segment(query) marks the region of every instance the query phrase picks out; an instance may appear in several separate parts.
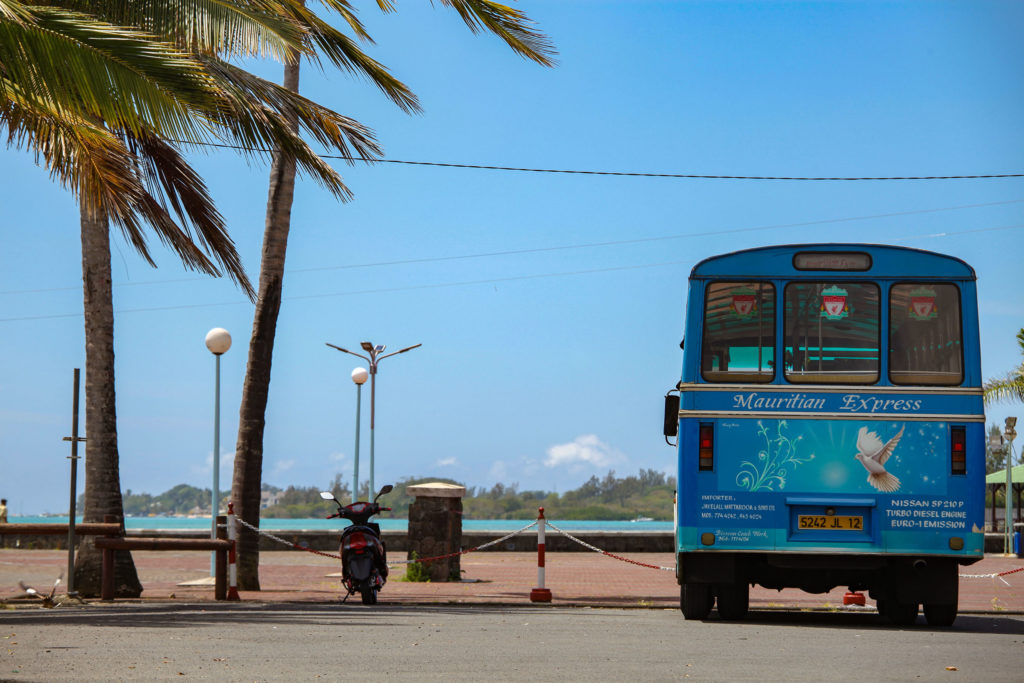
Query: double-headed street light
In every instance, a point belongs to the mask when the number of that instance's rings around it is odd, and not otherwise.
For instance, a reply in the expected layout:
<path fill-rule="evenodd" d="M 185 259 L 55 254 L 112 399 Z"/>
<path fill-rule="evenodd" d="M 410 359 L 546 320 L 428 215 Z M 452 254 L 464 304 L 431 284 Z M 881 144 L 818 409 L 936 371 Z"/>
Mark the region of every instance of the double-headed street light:
<path fill-rule="evenodd" d="M 353 355 L 368 361 L 371 387 L 370 445 L 369 489 L 371 497 L 374 493 L 374 454 L 375 400 L 375 381 L 378 365 L 383 359 L 409 351 L 422 346 L 422 344 L 416 344 L 388 354 L 382 355 L 386 347 L 382 344 L 374 346 L 371 342 L 363 341 L 360 346 L 368 355 L 360 354 L 330 343 L 326 343 L 327 346 L 348 354 Z M 354 489 L 354 496 L 358 494 L 358 480 Z"/>

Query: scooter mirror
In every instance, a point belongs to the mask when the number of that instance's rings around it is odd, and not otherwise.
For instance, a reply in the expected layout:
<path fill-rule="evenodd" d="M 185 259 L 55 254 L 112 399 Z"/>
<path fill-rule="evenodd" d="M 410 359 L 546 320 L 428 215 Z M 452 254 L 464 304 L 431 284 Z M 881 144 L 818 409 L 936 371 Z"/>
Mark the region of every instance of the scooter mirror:
<path fill-rule="evenodd" d="M 325 500 L 334 500 L 334 496 L 331 492 L 321 491 L 320 493 L 320 497 Z"/>
<path fill-rule="evenodd" d="M 376 495 L 374 499 L 376 501 L 379 497 L 388 493 L 393 490 L 393 485 L 388 484 L 388 485 L 383 486 L 380 490 Z"/>

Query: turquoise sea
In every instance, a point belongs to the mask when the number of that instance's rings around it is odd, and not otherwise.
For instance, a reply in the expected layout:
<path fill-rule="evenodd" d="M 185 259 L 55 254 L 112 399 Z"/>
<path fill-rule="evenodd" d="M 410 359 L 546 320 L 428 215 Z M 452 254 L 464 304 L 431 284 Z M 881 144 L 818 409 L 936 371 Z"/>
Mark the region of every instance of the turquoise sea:
<path fill-rule="evenodd" d="M 562 520 L 551 519 L 558 527 L 567 531 L 672 531 L 672 521 L 614 521 Z M 211 525 L 210 518 L 162 517 L 127 517 L 125 525 L 127 529 L 164 529 L 168 530 L 209 529 Z M 340 529 L 348 523 L 340 521 L 314 518 L 294 519 L 269 518 L 261 520 L 260 528 L 268 531 L 323 530 Z M 479 520 L 465 519 L 462 528 L 468 531 L 494 531 L 505 532 L 520 529 L 535 520 Z M 65 516 L 36 516 L 10 517 L 9 523 L 67 523 L 69 518 Z M 380 524 L 382 530 L 406 531 L 408 523 L 407 519 L 380 518 L 375 520 Z"/>

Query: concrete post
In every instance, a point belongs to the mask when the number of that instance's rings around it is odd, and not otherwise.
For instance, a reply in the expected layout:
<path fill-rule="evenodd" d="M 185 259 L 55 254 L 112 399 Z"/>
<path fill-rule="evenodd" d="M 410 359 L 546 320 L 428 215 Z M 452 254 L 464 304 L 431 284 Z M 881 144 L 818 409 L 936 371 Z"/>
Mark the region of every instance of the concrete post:
<path fill-rule="evenodd" d="M 465 487 L 439 482 L 432 482 L 407 487 L 406 493 L 416 498 L 409 508 L 408 535 L 409 549 L 407 558 L 411 560 L 413 551 L 420 558 L 429 558 L 460 552 L 462 539 L 462 499 L 466 492 Z M 431 581 L 436 582 L 456 581 L 461 580 L 460 555 L 433 561 L 427 564 Z"/>

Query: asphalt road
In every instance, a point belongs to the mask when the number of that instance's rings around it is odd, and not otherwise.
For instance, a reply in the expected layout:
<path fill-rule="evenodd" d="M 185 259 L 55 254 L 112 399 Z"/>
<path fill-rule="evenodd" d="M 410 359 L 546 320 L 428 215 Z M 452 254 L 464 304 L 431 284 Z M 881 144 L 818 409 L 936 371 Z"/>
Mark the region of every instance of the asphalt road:
<path fill-rule="evenodd" d="M 660 680 L 911 681 L 1024 681 L 1024 617 L 1013 615 L 961 615 L 951 629 L 930 629 L 921 619 L 916 627 L 897 628 L 884 625 L 876 614 L 812 612 L 755 612 L 744 622 L 685 621 L 677 609 L 617 609 L 469 606 L 206 604 L 188 605 L 90 605 L 0 612 L 0 680 L 129 680 L 133 679 L 294 680 L 392 680 L 415 681 L 460 680 Z"/>

